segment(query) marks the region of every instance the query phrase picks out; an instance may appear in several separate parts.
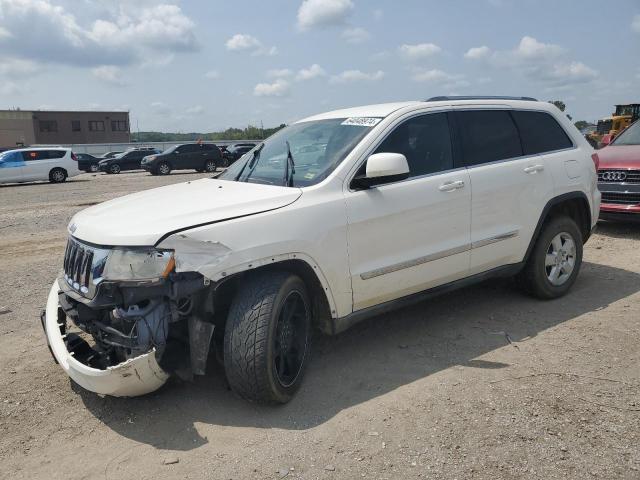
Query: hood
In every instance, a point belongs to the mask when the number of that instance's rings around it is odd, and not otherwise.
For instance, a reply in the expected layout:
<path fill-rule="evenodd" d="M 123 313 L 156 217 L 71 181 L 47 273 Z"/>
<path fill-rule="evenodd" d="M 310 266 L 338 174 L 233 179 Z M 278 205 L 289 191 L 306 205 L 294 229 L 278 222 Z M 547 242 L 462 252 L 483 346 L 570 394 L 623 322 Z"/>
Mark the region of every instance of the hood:
<path fill-rule="evenodd" d="M 598 156 L 600 163 L 600 169 L 640 169 L 640 145 L 622 145 L 618 146 L 614 144 L 597 151 Z"/>
<path fill-rule="evenodd" d="M 294 188 L 210 179 L 206 178 L 195 181 L 171 185 L 120 197 L 83 210 L 74 216 L 69 225 L 69 232 L 79 240 L 95 244 L 109 246 L 150 246 L 156 244 L 162 236 L 170 232 L 191 228 L 200 225 L 263 212 L 283 207 L 296 201 L 302 194 L 302 190 Z"/>

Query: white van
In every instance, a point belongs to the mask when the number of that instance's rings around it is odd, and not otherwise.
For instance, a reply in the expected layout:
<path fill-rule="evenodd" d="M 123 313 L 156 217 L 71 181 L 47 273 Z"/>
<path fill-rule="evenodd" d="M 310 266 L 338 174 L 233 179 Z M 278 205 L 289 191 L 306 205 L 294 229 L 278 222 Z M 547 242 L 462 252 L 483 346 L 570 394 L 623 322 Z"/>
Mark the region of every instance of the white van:
<path fill-rule="evenodd" d="M 0 153 L 0 183 L 26 182 L 42 180 L 47 180 L 53 183 L 62 183 L 68 178 L 82 173 L 79 169 L 76 155 L 69 148 L 53 147 L 43 147 L 41 148 L 28 148 L 11 150 Z"/>

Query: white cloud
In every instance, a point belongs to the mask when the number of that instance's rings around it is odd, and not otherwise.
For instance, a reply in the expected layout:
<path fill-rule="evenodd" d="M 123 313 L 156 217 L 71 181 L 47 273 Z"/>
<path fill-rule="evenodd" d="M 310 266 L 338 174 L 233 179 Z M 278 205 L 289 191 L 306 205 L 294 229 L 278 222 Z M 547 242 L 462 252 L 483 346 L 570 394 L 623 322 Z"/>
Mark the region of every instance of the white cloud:
<path fill-rule="evenodd" d="M 341 35 L 344 40 L 348 43 L 353 44 L 360 44 L 365 42 L 369 40 L 371 36 L 368 31 L 362 28 L 358 27 L 354 27 L 352 28 L 348 28 L 343 31 Z"/>
<path fill-rule="evenodd" d="M 351 83 L 365 81 L 376 81 L 380 80 L 384 77 L 385 73 L 380 70 L 370 73 L 366 73 L 359 70 L 348 70 L 336 75 L 331 77 L 330 82 L 334 84 L 347 83 Z"/>
<path fill-rule="evenodd" d="M 175 5 L 151 5 L 145 2 L 141 6 L 119 1 L 120 8 L 117 12 L 106 8 L 85 11 L 98 14 L 78 22 L 74 14 L 63 6 L 53 4 L 51 0 L 0 0 L 0 17 L 5 25 L 11 25 L 10 37 L 3 35 L 3 51 L 10 55 L 43 62 L 86 66 L 119 65 L 144 62 L 156 56 L 164 57 L 172 53 L 197 50 L 198 46 L 195 36 L 195 24 Z"/>
<path fill-rule="evenodd" d="M 283 68 L 285 69 L 274 69 L 267 71 L 266 76 L 269 78 L 280 78 L 289 77 L 293 75 L 293 71 L 287 68 Z"/>
<path fill-rule="evenodd" d="M 598 72 L 581 62 L 569 59 L 567 50 L 559 45 L 541 42 L 531 36 L 523 36 L 515 49 L 492 51 L 486 46 L 470 48 L 465 55 L 466 58 L 486 61 L 488 65 L 501 69 L 509 69 L 523 75 L 532 80 L 540 83 L 548 89 L 556 89 L 568 88 L 572 85 L 589 83 L 598 77 Z"/>
<path fill-rule="evenodd" d="M 93 76 L 106 83 L 119 86 L 125 85 L 126 83 L 122 77 L 121 69 L 117 66 L 113 65 L 104 65 L 90 69 Z"/>
<path fill-rule="evenodd" d="M 227 50 L 234 51 L 249 51 L 253 56 L 262 55 L 267 55 L 272 56 L 277 54 L 277 49 L 275 46 L 269 47 L 265 47 L 262 42 L 252 35 L 244 34 L 235 34 L 225 42 Z"/>
<path fill-rule="evenodd" d="M 299 70 L 296 76 L 296 80 L 303 81 L 309 80 L 327 75 L 325 71 L 321 66 L 317 64 L 313 64 L 308 68 Z"/>
<path fill-rule="evenodd" d="M 0 76 L 15 78 L 28 76 L 35 73 L 40 70 L 39 65 L 33 61 L 16 58 L 6 57 L 0 57 Z"/>
<path fill-rule="evenodd" d="M 598 72 L 581 62 L 573 61 L 569 63 L 559 63 L 554 65 L 549 69 L 541 69 L 534 72 L 535 77 L 543 81 L 558 85 L 587 83 L 593 80 L 598 76 Z"/>
<path fill-rule="evenodd" d="M 10 31 L 5 28 L 1 26 L 0 27 L 0 40 L 5 38 L 9 38 L 13 36 Z"/>
<path fill-rule="evenodd" d="M 521 40 L 517 48 L 512 52 L 515 57 L 519 59 L 525 59 L 529 60 L 534 59 L 545 59 L 556 58 L 565 52 L 563 48 L 557 45 L 551 44 L 547 44 L 537 41 L 534 37 L 524 36 Z"/>
<path fill-rule="evenodd" d="M 481 46 L 479 47 L 473 47 L 468 50 L 464 55 L 464 57 L 470 59 L 474 60 L 486 58 L 490 56 L 491 50 L 486 46 Z"/>
<path fill-rule="evenodd" d="M 633 19 L 632 22 L 631 26 L 632 30 L 636 32 L 636 33 L 640 33 L 640 14 L 636 14 Z"/>
<path fill-rule="evenodd" d="M 290 83 L 282 78 L 278 78 L 272 83 L 260 83 L 255 86 L 253 92 L 255 96 L 276 97 L 282 97 L 288 95 L 290 90 Z"/>
<path fill-rule="evenodd" d="M 441 48 L 433 43 L 422 43 L 420 44 L 411 45 L 409 44 L 404 44 L 399 47 L 399 52 L 401 56 L 407 60 L 412 61 L 420 60 L 426 58 L 430 57 L 441 52 Z"/>
<path fill-rule="evenodd" d="M 204 77 L 207 79 L 214 80 L 220 78 L 220 73 L 216 70 L 210 70 L 204 74 Z"/>
<path fill-rule="evenodd" d="M 188 115 L 199 115 L 203 113 L 205 109 L 202 105 L 196 105 L 186 109 L 185 112 Z"/>
<path fill-rule="evenodd" d="M 307 30 L 314 27 L 318 27 L 343 24 L 355 6 L 351 0 L 304 0 L 298 9 L 297 18 L 297 25 L 300 30 Z"/>
<path fill-rule="evenodd" d="M 380 20 L 383 18 L 384 14 L 383 10 L 381 9 L 376 9 L 374 10 L 373 11 L 373 16 L 375 20 Z"/>
<path fill-rule="evenodd" d="M 385 50 L 386 51 L 380 51 L 373 54 L 369 56 L 369 60 L 373 62 L 379 62 L 385 60 L 389 58 L 390 54 L 389 52 Z"/>
<path fill-rule="evenodd" d="M 150 106 L 156 113 L 165 114 L 170 112 L 171 110 L 169 106 L 165 103 L 161 101 L 155 101 L 150 104 Z"/>
<path fill-rule="evenodd" d="M 415 81 L 436 84 L 448 89 L 465 88 L 471 85 L 462 74 L 451 74 L 438 69 L 432 69 L 430 70 L 418 70 L 414 72 L 411 78 Z"/>

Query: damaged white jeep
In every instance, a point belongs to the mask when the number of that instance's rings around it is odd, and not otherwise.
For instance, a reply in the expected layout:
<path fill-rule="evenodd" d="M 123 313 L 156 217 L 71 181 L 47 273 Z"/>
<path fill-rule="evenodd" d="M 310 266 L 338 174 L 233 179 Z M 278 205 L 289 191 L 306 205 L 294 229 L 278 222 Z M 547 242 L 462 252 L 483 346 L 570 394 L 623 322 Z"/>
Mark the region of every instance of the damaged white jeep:
<path fill-rule="evenodd" d="M 299 386 L 308 357 L 311 328 L 333 335 L 363 319 L 488 277 L 514 275 L 528 291 L 541 298 L 556 298 L 566 293 L 576 279 L 582 261 L 582 248 L 597 221 L 600 199 L 594 165 L 598 157 L 570 122 L 554 106 L 531 99 L 439 97 L 431 100 L 352 108 L 311 117 L 286 127 L 253 149 L 218 178 L 207 178 L 128 195 L 84 210 L 71 219 L 63 271 L 52 286 L 42 321 L 53 357 L 76 383 L 93 392 L 118 396 L 142 395 L 160 388 L 171 374 L 186 378 L 205 374 L 207 364 L 216 358 L 223 363 L 230 387 L 246 400 L 273 403 L 289 401 Z"/>

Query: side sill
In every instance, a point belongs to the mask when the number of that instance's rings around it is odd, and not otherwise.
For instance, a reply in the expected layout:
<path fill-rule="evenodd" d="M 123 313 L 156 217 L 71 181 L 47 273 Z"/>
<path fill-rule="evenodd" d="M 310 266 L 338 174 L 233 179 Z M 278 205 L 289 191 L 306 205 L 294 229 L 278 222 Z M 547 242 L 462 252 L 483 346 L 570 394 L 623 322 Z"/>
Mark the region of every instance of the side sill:
<path fill-rule="evenodd" d="M 445 293 L 469 286 L 492 278 L 507 277 L 517 274 L 524 266 L 524 262 L 513 264 L 498 267 L 493 269 L 423 291 L 412 294 L 377 305 L 362 309 L 345 316 L 333 320 L 333 334 L 336 335 L 347 330 L 356 324 L 369 318 L 418 303 Z"/>

